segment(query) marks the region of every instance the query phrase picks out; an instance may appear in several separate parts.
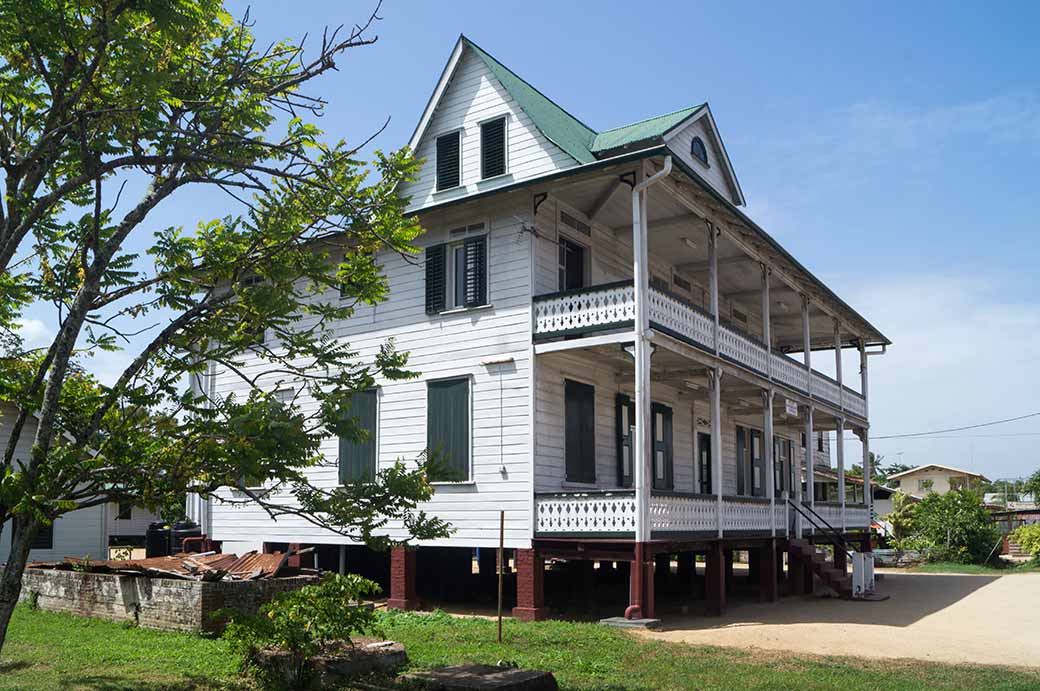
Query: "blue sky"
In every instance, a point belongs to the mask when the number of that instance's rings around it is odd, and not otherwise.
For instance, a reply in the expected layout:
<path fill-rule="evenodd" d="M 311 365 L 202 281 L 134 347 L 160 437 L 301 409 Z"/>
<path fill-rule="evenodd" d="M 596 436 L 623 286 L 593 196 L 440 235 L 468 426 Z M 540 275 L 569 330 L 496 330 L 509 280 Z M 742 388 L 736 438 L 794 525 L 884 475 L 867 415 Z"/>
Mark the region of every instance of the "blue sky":
<path fill-rule="evenodd" d="M 322 124 L 331 136 L 361 140 L 390 116 L 392 121 L 376 145 L 389 149 L 405 144 L 460 31 L 594 128 L 603 129 L 708 100 L 748 200 L 748 212 L 795 255 L 896 343 L 886 356 L 871 359 L 872 425 L 878 436 L 957 426 L 1040 411 L 1040 326 L 1037 168 L 1040 164 L 1040 52 L 1034 30 L 1040 23 L 1039 3 L 686 3 L 526 2 L 519 4 L 388 0 L 383 7 L 378 44 L 349 53 L 319 86 L 330 102 Z M 875 442 L 876 451 L 910 464 L 935 462 L 973 469 L 997 477 L 1025 474 L 1040 466 L 1035 437 L 978 435 L 1040 433 L 1040 417 L 955 438 Z M 313 41 L 325 25 L 360 21 L 370 3 L 353 2 L 256 2 L 251 10 L 261 42 L 310 33 Z M 162 206 L 154 225 L 185 224 L 223 213 L 220 196 L 200 194 L 194 203 Z M 248 3 L 229 2 L 238 15 Z M 851 353 L 845 371 L 856 372 Z"/>

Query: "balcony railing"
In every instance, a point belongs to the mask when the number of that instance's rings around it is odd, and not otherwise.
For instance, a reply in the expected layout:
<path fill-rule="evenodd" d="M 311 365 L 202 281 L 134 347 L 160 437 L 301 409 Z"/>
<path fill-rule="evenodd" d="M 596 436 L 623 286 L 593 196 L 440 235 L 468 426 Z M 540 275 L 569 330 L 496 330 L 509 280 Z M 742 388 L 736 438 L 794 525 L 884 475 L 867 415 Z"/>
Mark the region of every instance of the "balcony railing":
<path fill-rule="evenodd" d="M 540 536 L 599 537 L 632 537 L 635 532 L 636 504 L 634 490 L 619 489 L 581 492 L 548 493 L 536 495 L 536 516 L 535 535 Z M 650 528 L 652 536 L 683 535 L 716 535 L 718 530 L 717 498 L 713 495 L 693 494 L 674 492 L 653 492 L 649 500 Z M 761 497 L 723 497 L 721 512 L 723 535 L 770 534 L 774 527 L 777 535 L 785 534 L 788 526 L 788 509 L 785 500 L 777 499 L 771 513 L 769 500 Z M 849 504 L 846 508 L 846 529 L 863 529 L 867 527 L 866 506 Z M 815 510 L 837 529 L 841 526 L 841 505 L 817 504 Z"/>
<path fill-rule="evenodd" d="M 635 320 L 635 294 L 632 282 L 626 281 L 534 297 L 534 337 L 540 339 L 630 327 Z M 732 326 L 719 324 L 718 349 L 719 355 L 762 376 L 863 418 L 866 414 L 866 404 L 862 396 L 828 377 L 779 352 L 772 352 L 756 338 Z M 710 314 L 678 297 L 650 288 L 648 299 L 649 319 L 653 328 L 715 354 L 714 319 Z"/>

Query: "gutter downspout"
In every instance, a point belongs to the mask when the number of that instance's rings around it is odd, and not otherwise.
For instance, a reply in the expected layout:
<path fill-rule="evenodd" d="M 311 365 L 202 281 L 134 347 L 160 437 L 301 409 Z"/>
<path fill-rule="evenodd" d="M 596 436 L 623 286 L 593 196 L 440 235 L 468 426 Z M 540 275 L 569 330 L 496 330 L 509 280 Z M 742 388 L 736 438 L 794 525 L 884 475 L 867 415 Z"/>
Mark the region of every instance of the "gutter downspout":
<path fill-rule="evenodd" d="M 647 576 L 644 545 L 650 539 L 649 512 L 648 461 L 651 457 L 650 448 L 650 339 L 648 307 L 648 293 L 649 281 L 646 195 L 648 188 L 670 174 L 672 169 L 672 157 L 667 155 L 661 171 L 633 185 L 632 192 L 633 269 L 635 304 L 635 411 L 636 425 L 633 481 L 636 504 L 634 558 L 630 598 L 631 602 L 624 615 L 627 619 L 643 618 L 644 580 Z"/>

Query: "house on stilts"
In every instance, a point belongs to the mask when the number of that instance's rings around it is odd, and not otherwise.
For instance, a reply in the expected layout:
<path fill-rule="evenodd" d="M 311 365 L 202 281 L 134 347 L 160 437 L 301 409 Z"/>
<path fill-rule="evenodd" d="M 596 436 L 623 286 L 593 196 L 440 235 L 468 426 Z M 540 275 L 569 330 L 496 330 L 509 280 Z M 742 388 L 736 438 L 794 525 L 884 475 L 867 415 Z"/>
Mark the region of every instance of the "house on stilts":
<path fill-rule="evenodd" d="M 734 552 L 749 554 L 746 580 L 765 601 L 822 584 L 849 597 L 870 586 L 871 508 L 867 356 L 884 351 L 890 341 L 742 211 L 744 197 L 709 106 L 705 103 L 605 131 L 594 131 L 464 36 L 459 38 L 409 143 L 425 163 L 417 179 L 400 187 L 427 232 L 416 241 L 424 253 L 418 265 L 390 252 L 383 260 L 390 299 L 330 328 L 330 336 L 348 341 L 365 359 L 392 337 L 420 378 L 384 383 L 354 398 L 351 411 L 372 433 L 364 446 L 327 440 L 328 467 L 313 468 L 315 483 L 330 487 L 366 476 L 382 466 L 436 448 L 448 462 L 426 511 L 450 521 L 456 532 L 449 538 L 377 555 L 289 515 L 274 522 L 257 507 L 189 501 L 192 515 L 229 551 L 314 544 L 319 565 L 371 574 L 388 585 L 390 606 L 413 609 L 421 598 L 471 595 L 495 564 L 501 510 L 518 619 L 547 617 L 546 584 L 558 571 L 589 586 L 549 594 L 556 607 L 616 590 L 621 596 L 607 605 L 630 618 L 653 618 L 662 592 L 689 594 L 693 580 L 706 612 L 722 613 L 732 585 Z M 856 503 L 847 495 L 845 443 L 830 444 L 830 434 L 859 436 L 868 484 Z M 216 397 L 247 390 L 239 374 L 213 363 L 197 385 Z M 825 360 L 833 363 L 833 378 L 812 368 Z M 844 361 L 859 363 L 856 376 L 845 370 Z M 816 468 L 832 473 L 817 483 Z"/>

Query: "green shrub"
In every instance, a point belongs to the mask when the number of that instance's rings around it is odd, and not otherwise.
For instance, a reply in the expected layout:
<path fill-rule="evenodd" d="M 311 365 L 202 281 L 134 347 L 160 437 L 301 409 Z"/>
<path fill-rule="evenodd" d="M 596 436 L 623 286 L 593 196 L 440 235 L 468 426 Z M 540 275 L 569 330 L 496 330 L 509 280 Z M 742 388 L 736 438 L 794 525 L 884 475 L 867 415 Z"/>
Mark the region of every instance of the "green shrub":
<path fill-rule="evenodd" d="M 377 617 L 372 608 L 360 605 L 361 598 L 380 592 L 380 588 L 376 583 L 353 574 L 345 575 L 331 573 L 325 575 L 319 584 L 306 586 L 297 590 L 280 593 L 261 607 L 256 615 L 246 615 L 234 610 L 221 610 L 214 616 L 227 617 L 228 623 L 223 634 L 233 652 L 241 654 L 247 667 L 260 649 L 276 649 L 291 653 L 297 683 L 302 683 L 306 677 L 307 660 L 337 642 L 352 644 L 351 637 L 358 634 L 373 633 L 377 630 Z"/>
<path fill-rule="evenodd" d="M 1010 541 L 1020 546 L 1032 556 L 1034 560 L 1040 562 L 1040 524 L 1033 524 L 1029 525 L 1023 525 L 1014 530 L 1009 536 Z"/>
<path fill-rule="evenodd" d="M 970 490 L 954 490 L 942 495 L 930 494 L 919 503 L 915 512 L 911 537 L 923 547 L 929 561 L 953 561 L 961 563 L 984 563 L 991 554 L 1000 537 L 997 527 L 983 505 L 981 495 Z"/>

